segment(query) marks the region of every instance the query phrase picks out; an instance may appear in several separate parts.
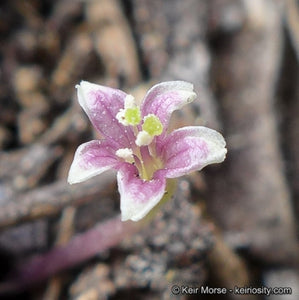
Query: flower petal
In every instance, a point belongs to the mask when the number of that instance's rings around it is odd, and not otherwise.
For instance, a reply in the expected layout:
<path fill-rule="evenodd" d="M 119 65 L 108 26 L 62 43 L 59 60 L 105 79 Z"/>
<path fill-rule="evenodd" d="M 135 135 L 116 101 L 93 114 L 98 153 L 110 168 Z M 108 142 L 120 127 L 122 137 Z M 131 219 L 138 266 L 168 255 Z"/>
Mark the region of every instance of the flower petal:
<path fill-rule="evenodd" d="M 166 185 L 166 180 L 163 176 L 156 175 L 153 179 L 149 181 L 145 181 L 139 178 L 137 168 L 133 165 L 127 164 L 123 165 L 117 175 L 118 185 L 119 190 L 121 198 L 121 205 L 122 221 L 130 220 L 137 221 L 144 217 L 162 198 L 164 194 Z"/>
<path fill-rule="evenodd" d="M 133 133 L 131 129 L 120 124 L 116 118 L 117 113 L 124 108 L 124 99 L 126 98 L 127 94 L 119 90 L 87 82 L 88 81 L 81 81 L 80 85 L 76 85 L 79 103 L 88 116 L 93 125 L 104 137 L 112 139 L 118 143 L 123 148 L 129 146 L 131 140 L 133 140 Z"/>
<path fill-rule="evenodd" d="M 207 165 L 214 163 L 221 163 L 225 158 L 227 150 L 225 147 L 226 144 L 222 135 L 216 131 L 205 127 L 198 126 L 182 127 L 174 131 L 163 140 L 159 141 L 157 148 L 165 164 L 164 167 L 165 168 L 164 175 L 168 178 L 173 178 L 181 176 L 193 171 L 201 169 Z"/>
<path fill-rule="evenodd" d="M 115 154 L 117 148 L 114 144 L 106 140 L 94 140 L 80 145 L 76 151 L 69 173 L 68 178 L 68 182 L 71 184 L 78 183 L 84 181 L 105 171 L 112 168 L 117 168 L 121 163 L 117 158 Z"/>
<path fill-rule="evenodd" d="M 179 109 L 186 104 L 191 102 L 195 99 L 196 95 L 193 89 L 193 84 L 187 82 L 181 81 L 171 81 L 167 82 L 164 82 L 153 86 L 148 92 L 145 97 L 141 106 L 142 117 L 152 114 L 156 115 L 160 120 L 164 128 L 164 132 L 167 129 L 170 117 L 173 111 Z"/>

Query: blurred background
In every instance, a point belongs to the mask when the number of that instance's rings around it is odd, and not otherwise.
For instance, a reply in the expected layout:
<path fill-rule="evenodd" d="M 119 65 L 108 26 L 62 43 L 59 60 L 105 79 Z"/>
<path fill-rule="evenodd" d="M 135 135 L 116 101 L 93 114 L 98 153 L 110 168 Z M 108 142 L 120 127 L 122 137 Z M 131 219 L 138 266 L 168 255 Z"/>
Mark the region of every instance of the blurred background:
<path fill-rule="evenodd" d="M 222 299 L 299 299 L 298 217 L 299 209 L 299 3 L 295 0 L 91 0 L 85 1 L 13 0 L 0 3 L 0 299 L 72 299 L 83 300 L 106 299 L 194 299 L 219 298 L 219 295 L 172 295 L 172 285 L 199 287 L 290 287 L 293 295 L 239 295 L 229 292 Z M 191 124 L 208 126 L 222 132 L 227 142 L 228 152 L 225 162 L 179 179 L 176 196 L 165 205 L 151 224 L 142 228 L 137 224 L 119 222 L 119 197 L 114 172 L 108 172 L 81 184 L 69 186 L 65 180 L 76 148 L 82 143 L 98 137 L 77 101 L 75 87 L 82 80 L 121 89 L 141 100 L 148 88 L 161 81 L 184 80 L 194 84 L 198 97 L 192 104 L 175 114 L 173 121 L 175 127 Z M 290 293 L 290 289 L 278 289 L 279 294 Z"/>

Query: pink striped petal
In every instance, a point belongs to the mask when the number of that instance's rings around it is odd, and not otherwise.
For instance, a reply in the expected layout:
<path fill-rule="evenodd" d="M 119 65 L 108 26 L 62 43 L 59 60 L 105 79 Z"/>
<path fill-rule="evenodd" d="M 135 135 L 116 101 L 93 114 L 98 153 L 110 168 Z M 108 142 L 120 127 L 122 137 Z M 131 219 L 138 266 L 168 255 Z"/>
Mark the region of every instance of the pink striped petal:
<path fill-rule="evenodd" d="M 156 175 L 152 180 L 148 181 L 141 180 L 138 176 L 138 172 L 135 166 L 128 164 L 124 164 L 121 169 L 117 174 L 118 186 L 120 194 L 121 200 L 121 205 L 122 221 L 130 220 L 137 221 L 144 217 L 163 197 L 166 185 L 166 180 L 163 176 Z"/>
<path fill-rule="evenodd" d="M 116 149 L 114 144 L 106 140 L 94 140 L 80 145 L 76 151 L 69 173 L 68 178 L 68 182 L 71 184 L 78 183 L 84 181 L 105 171 L 112 168 L 117 168 L 121 163 L 115 155 Z"/>
<path fill-rule="evenodd" d="M 164 128 L 164 133 L 167 129 L 170 117 L 173 111 L 181 108 L 186 104 L 191 102 L 195 99 L 196 95 L 193 89 L 193 85 L 190 83 L 182 81 L 172 81 L 168 82 L 164 82 L 153 86 L 148 92 L 145 97 L 141 106 L 141 111 L 143 117 L 149 114 L 154 114 L 158 116 Z"/>
<path fill-rule="evenodd" d="M 175 130 L 162 141 L 161 141 L 157 148 L 160 154 L 163 157 L 165 173 L 164 173 L 167 178 L 175 178 L 196 170 L 200 170 L 207 165 L 222 162 L 225 158 L 227 151 L 225 147 L 226 144 L 222 135 L 216 131 L 205 127 L 195 126 L 188 127 L 185 127 Z"/>
<path fill-rule="evenodd" d="M 121 148 L 128 147 L 134 140 L 134 136 L 131 128 L 125 127 L 117 121 L 116 116 L 120 109 L 124 108 L 124 100 L 127 94 L 119 90 L 87 82 L 88 81 L 81 81 L 80 85 L 76 85 L 77 89 L 79 103 L 86 113 L 95 128 L 105 137 L 113 140 L 117 142 Z"/>

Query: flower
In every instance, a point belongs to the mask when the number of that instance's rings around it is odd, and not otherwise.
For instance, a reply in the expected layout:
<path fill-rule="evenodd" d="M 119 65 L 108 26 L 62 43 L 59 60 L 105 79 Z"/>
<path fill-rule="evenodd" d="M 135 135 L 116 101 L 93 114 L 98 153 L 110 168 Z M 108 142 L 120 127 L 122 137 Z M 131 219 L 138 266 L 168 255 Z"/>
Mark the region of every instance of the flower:
<path fill-rule="evenodd" d="M 94 127 L 101 135 L 103 139 L 90 141 L 79 146 L 76 152 L 69 172 L 68 181 L 71 184 L 82 182 L 109 169 L 117 170 L 118 187 L 121 199 L 121 212 L 123 221 L 128 220 L 138 221 L 142 218 L 161 200 L 165 191 L 167 178 L 175 178 L 196 170 L 199 170 L 209 164 L 222 162 L 225 158 L 226 153 L 225 142 L 221 134 L 209 128 L 198 126 L 183 127 L 168 134 L 167 129 L 172 112 L 193 101 L 196 96 L 193 90 L 193 84 L 181 81 L 163 82 L 152 87 L 148 92 L 140 105 L 136 103 L 134 97 L 120 90 L 98 85 L 85 81 L 81 81 L 80 85 L 76 85 L 79 103 L 88 116 Z"/>

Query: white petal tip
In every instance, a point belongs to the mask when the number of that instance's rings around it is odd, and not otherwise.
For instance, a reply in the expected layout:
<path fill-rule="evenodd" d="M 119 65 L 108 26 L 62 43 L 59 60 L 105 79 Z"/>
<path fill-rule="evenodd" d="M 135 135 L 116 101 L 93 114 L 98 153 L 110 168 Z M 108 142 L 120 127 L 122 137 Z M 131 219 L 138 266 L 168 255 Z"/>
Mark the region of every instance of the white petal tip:
<path fill-rule="evenodd" d="M 70 185 L 76 184 L 82 182 L 82 180 L 78 180 L 78 176 L 73 176 L 76 174 L 73 174 L 72 169 L 71 169 L 68 176 L 67 181 Z"/>
<path fill-rule="evenodd" d="M 163 178 L 159 179 L 159 178 L 148 181 L 144 181 L 140 179 L 135 177 L 135 168 L 131 165 L 125 165 L 124 169 L 118 172 L 117 176 L 118 186 L 120 197 L 121 220 L 124 221 L 130 220 L 135 222 L 140 220 L 147 215 L 152 208 L 161 200 L 164 194 L 166 184 L 166 180 Z"/>
<path fill-rule="evenodd" d="M 126 221 L 130 221 L 137 222 L 141 220 L 143 218 L 149 213 L 147 211 L 147 213 L 140 215 L 141 214 L 129 216 L 130 215 L 123 215 L 122 213 L 121 217 L 121 221 L 125 222 Z"/>
<path fill-rule="evenodd" d="M 181 106 L 182 106 L 189 103 L 193 102 L 194 100 L 197 96 L 197 95 L 194 91 L 190 91 L 180 90 L 182 91 L 178 91 L 178 94 L 183 98 L 181 99 L 185 99 L 185 102 L 182 102 Z"/>

